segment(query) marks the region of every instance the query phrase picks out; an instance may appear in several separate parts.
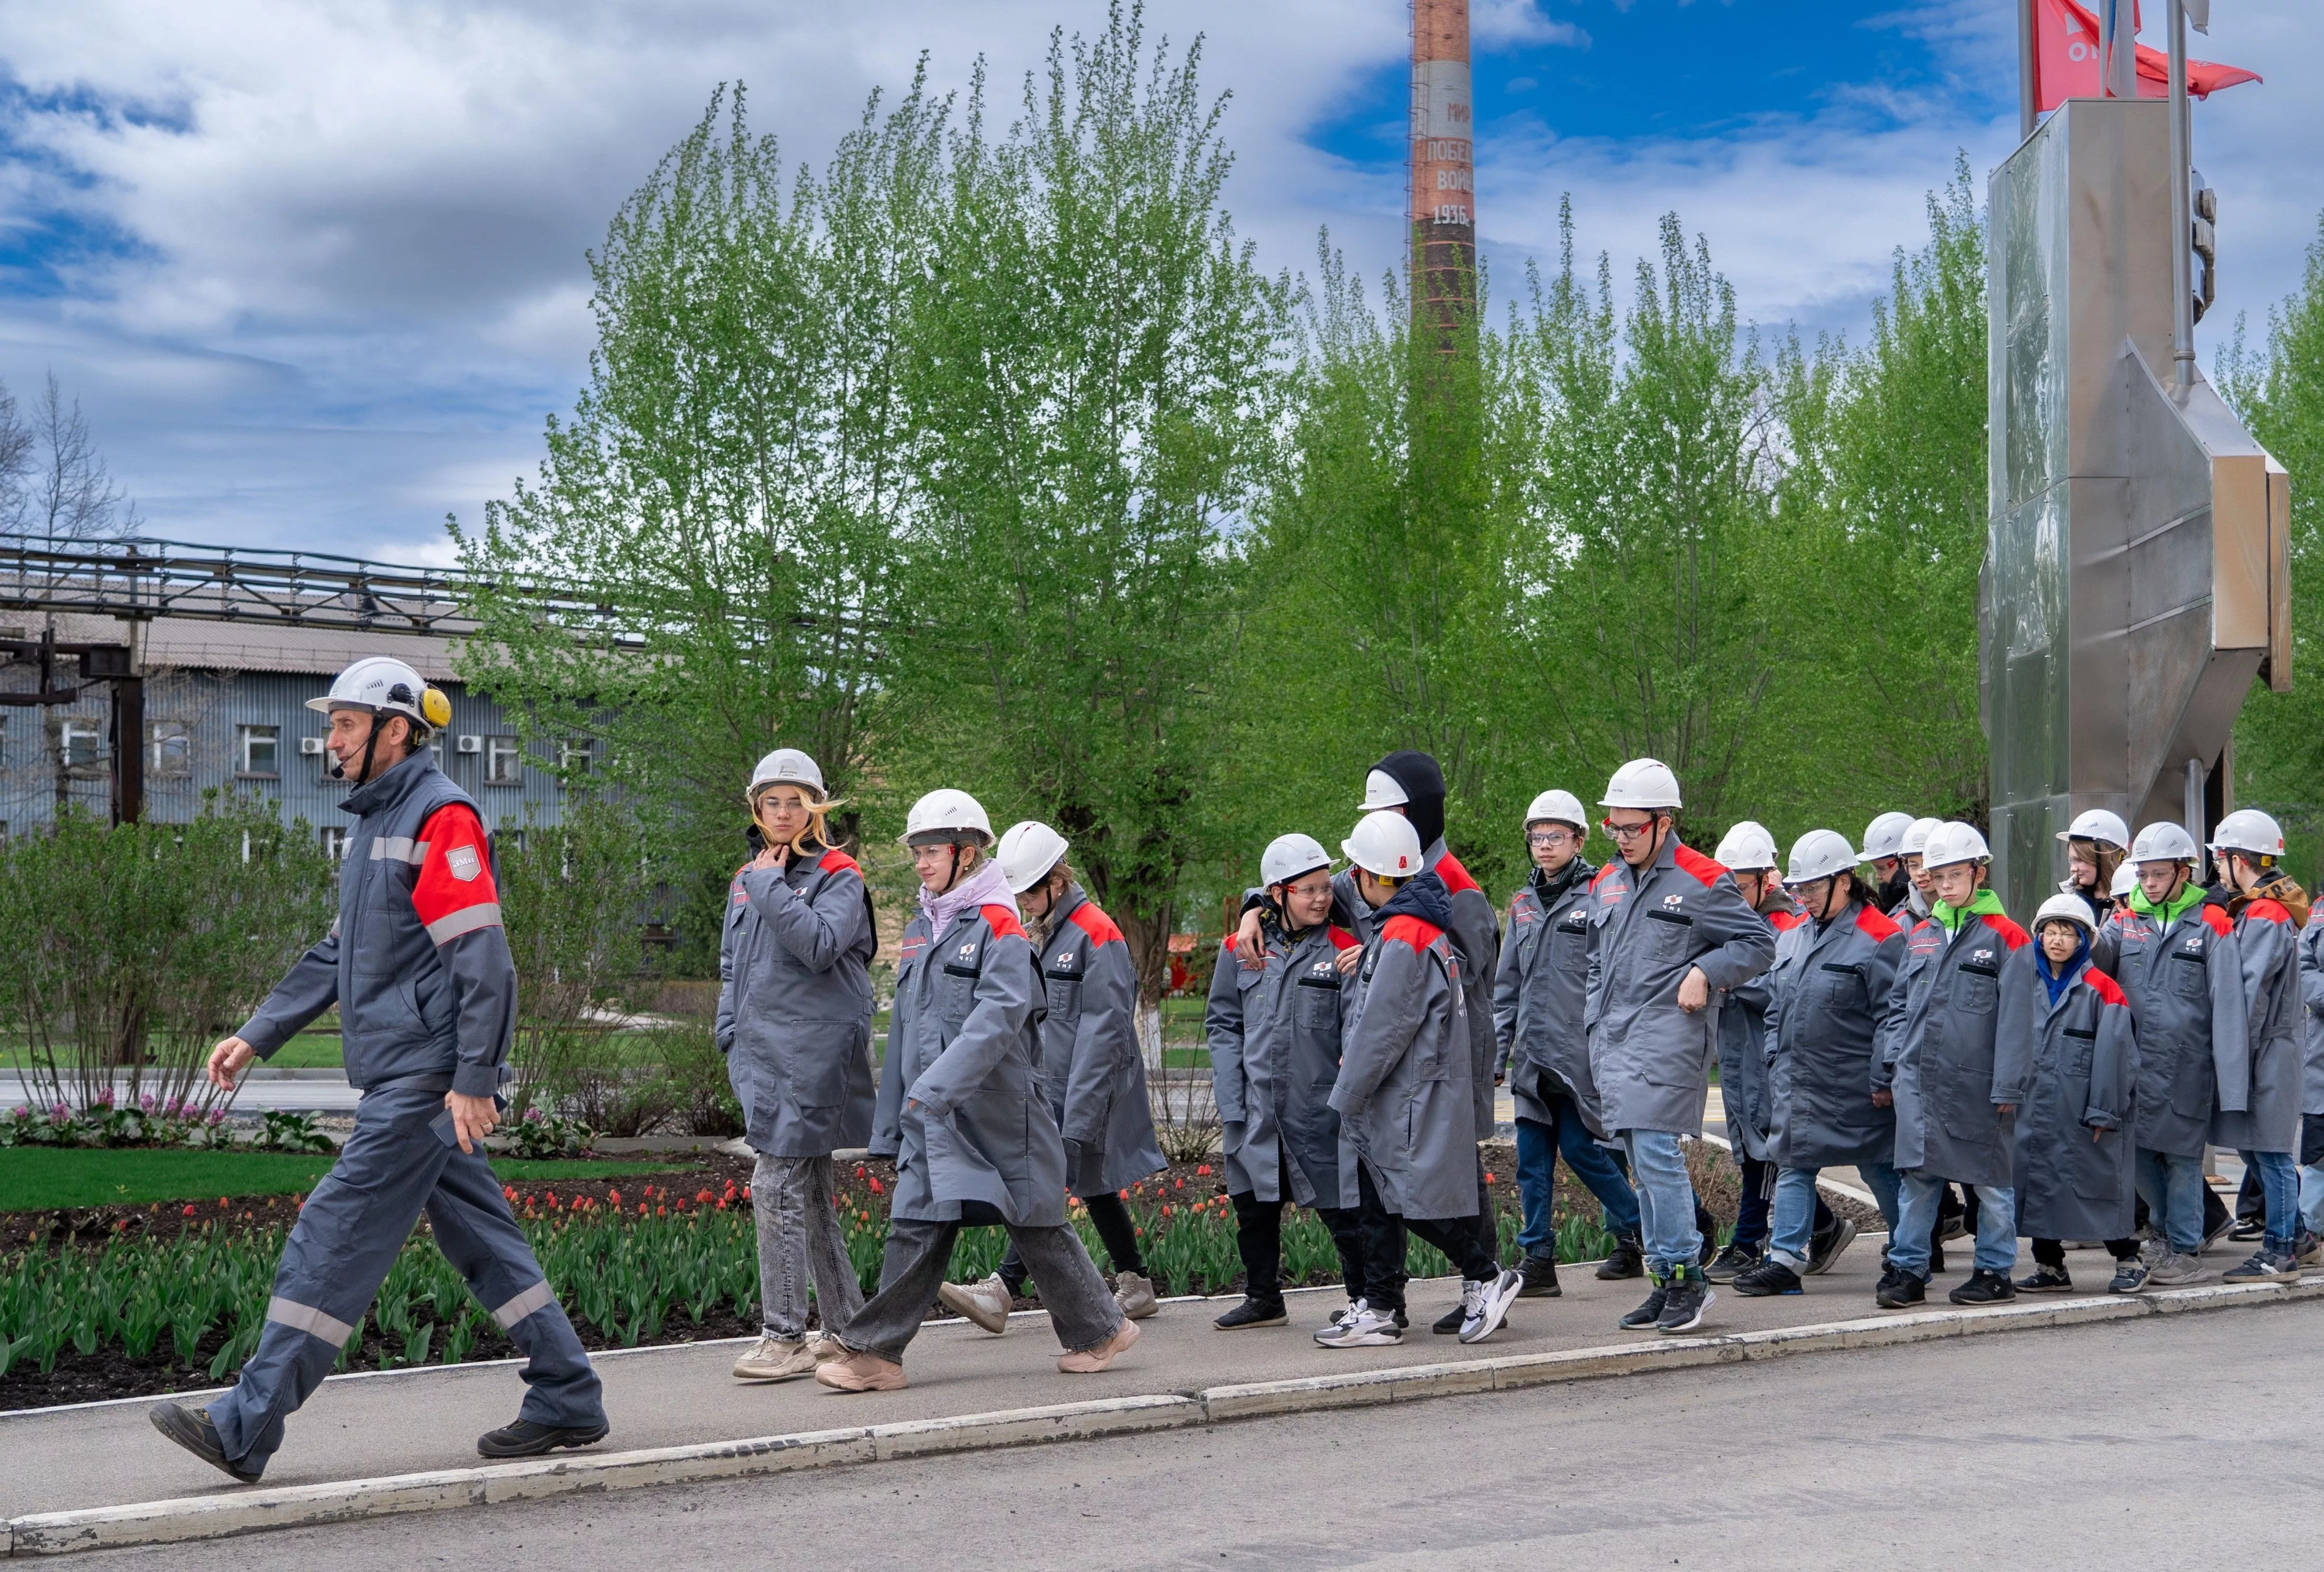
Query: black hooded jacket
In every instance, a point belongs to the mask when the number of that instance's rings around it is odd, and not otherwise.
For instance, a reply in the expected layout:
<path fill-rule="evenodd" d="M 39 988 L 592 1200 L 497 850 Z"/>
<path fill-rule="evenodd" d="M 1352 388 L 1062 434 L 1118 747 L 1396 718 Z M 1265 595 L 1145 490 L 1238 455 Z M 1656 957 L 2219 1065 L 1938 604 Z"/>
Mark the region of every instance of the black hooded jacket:
<path fill-rule="evenodd" d="M 1441 767 L 1429 754 L 1414 750 L 1400 750 L 1385 756 L 1374 768 L 1396 780 L 1408 797 L 1404 812 L 1414 826 L 1424 849 L 1443 838 L 1446 790 Z"/>

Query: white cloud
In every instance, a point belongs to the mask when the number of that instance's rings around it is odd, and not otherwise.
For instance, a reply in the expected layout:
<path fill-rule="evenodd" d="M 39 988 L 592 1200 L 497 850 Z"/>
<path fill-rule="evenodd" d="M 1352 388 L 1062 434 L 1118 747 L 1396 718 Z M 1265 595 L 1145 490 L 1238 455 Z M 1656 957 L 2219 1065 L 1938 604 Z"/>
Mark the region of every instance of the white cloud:
<path fill-rule="evenodd" d="M 1576 24 L 1550 18 L 1542 13 L 1538 0 L 1476 0 L 1470 14 L 1473 45 L 1488 50 L 1515 46 L 1541 44 L 1587 48 L 1590 35 Z"/>

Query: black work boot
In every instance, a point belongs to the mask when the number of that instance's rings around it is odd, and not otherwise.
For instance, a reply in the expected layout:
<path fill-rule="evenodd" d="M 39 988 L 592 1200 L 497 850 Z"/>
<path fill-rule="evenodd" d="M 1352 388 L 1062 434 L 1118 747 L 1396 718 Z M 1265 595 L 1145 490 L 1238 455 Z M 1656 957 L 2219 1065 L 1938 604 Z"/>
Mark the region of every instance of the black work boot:
<path fill-rule="evenodd" d="M 1286 1303 L 1279 1295 L 1249 1295 L 1235 1307 L 1214 1319 L 1214 1327 L 1222 1330 L 1235 1330 L 1286 1325 L 1287 1312 Z"/>
<path fill-rule="evenodd" d="M 1552 1256 L 1527 1255 L 1521 1265 L 1521 1284 L 1517 1297 L 1521 1299 L 1562 1297 L 1562 1290 L 1557 1278 L 1555 1259 Z"/>
<path fill-rule="evenodd" d="M 205 1407 L 190 1407 L 171 1401 L 149 1409 L 149 1419 L 157 1431 L 241 1484 L 255 1484 L 261 1478 L 261 1471 L 246 1469 L 225 1456 L 222 1440 Z"/>
<path fill-rule="evenodd" d="M 1603 1281 L 1616 1281 L 1637 1278 L 1646 1275 L 1642 1242 L 1638 1234 L 1618 1235 L 1613 1249 L 1596 1270 L 1595 1278 Z"/>
<path fill-rule="evenodd" d="M 1876 1290 L 1876 1303 L 1881 1308 L 1903 1308 L 1922 1305 L 1925 1300 L 1926 1281 L 1924 1278 L 1892 1264 L 1885 1270 Z"/>
<path fill-rule="evenodd" d="M 586 1447 L 604 1439 L 610 1428 L 603 1423 L 591 1427 L 552 1427 L 521 1419 L 478 1438 L 477 1449 L 480 1456 L 503 1458 L 543 1456 L 556 1449 Z"/>

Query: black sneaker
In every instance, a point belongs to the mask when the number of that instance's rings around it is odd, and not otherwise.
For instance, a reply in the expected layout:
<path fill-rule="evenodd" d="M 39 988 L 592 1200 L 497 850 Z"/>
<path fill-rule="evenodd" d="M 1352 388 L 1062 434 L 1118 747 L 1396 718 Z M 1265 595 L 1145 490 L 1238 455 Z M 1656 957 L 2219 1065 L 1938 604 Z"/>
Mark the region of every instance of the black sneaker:
<path fill-rule="evenodd" d="M 1554 1257 L 1527 1255 L 1521 1265 L 1521 1284 L 1517 1298 L 1524 1299 L 1561 1297 L 1563 1292 L 1556 1275 L 1556 1263 Z"/>
<path fill-rule="evenodd" d="M 2263 1219 L 2243 1219 L 2234 1223 L 2227 1236 L 2233 1242 L 2242 1243 L 2261 1240 L 2264 1234 L 2264 1223 Z"/>
<path fill-rule="evenodd" d="M 1437 1335 L 1459 1335 L 1467 1317 L 1467 1308 L 1463 1302 L 1456 1301 L 1451 1310 L 1433 1323 L 1431 1330 Z"/>
<path fill-rule="evenodd" d="M 1946 1185 L 1941 1192 L 1939 1220 L 1933 1244 L 1961 1236 L 1968 1232 L 1966 1210 L 1957 1193 L 1950 1185 Z"/>
<path fill-rule="evenodd" d="M 2125 1261 L 2117 1261 L 2116 1272 L 2108 1287 L 2108 1291 L 2116 1294 L 2131 1294 L 2140 1292 L 2146 1285 L 2150 1270 L 2148 1263 L 2140 1257 L 2134 1257 Z"/>
<path fill-rule="evenodd" d="M 1655 1323 L 1655 1330 L 1665 1335 L 1676 1335 L 1691 1331 L 1700 1325 L 1708 1308 L 1715 1301 L 1716 1296 L 1698 1268 L 1673 1282 L 1666 1292 L 1664 1308 Z"/>
<path fill-rule="evenodd" d="M 1214 1319 L 1214 1327 L 1224 1331 L 1286 1325 L 1287 1321 L 1286 1302 L 1278 1296 L 1259 1297 L 1246 1296 L 1240 1304 Z"/>
<path fill-rule="evenodd" d="M 1625 1330 L 1643 1329 L 1658 1324 L 1665 1311 L 1670 1292 L 1668 1286 L 1656 1281 L 1646 1299 L 1619 1319 L 1618 1326 Z"/>
<path fill-rule="evenodd" d="M 1931 1258 L 1928 1271 L 1931 1277 L 1943 1273 L 1947 1271 L 1946 1257 L 1941 1244 L 1932 1243 L 1931 1249 Z"/>
<path fill-rule="evenodd" d="M 1729 1244 L 1703 1266 L 1703 1277 L 1714 1283 L 1732 1282 L 1762 1262 L 1766 1258 L 1761 1246 L 1750 1244 Z"/>
<path fill-rule="evenodd" d="M 1835 1216 L 1830 1226 L 1814 1234 L 1812 1238 L 1809 1262 L 1804 1275 L 1820 1275 L 1826 1272 L 1852 1243 L 1858 1232 L 1858 1225 L 1847 1218 Z"/>
<path fill-rule="evenodd" d="M 2015 1287 L 2019 1293 L 2070 1292 L 2073 1290 L 2073 1283 L 2070 1274 L 2064 1267 L 2040 1263 L 2033 1273 L 2015 1281 Z"/>
<path fill-rule="evenodd" d="M 158 1432 L 241 1484 L 256 1484 L 263 1471 L 245 1469 L 226 1456 L 221 1439 L 205 1407 L 189 1407 L 173 1401 L 159 1403 L 149 1410 L 149 1419 Z"/>
<path fill-rule="evenodd" d="M 1803 1290 L 1801 1278 L 1792 1268 L 1781 1262 L 1771 1258 L 1763 1260 L 1732 1281 L 1732 1285 L 1738 1292 L 1747 1297 L 1772 1297 L 1801 1294 Z"/>
<path fill-rule="evenodd" d="M 1884 1273 L 1876 1290 L 1876 1304 L 1881 1308 L 1902 1308 L 1920 1305 L 1925 1301 L 1925 1279 L 1892 1264 Z"/>
<path fill-rule="evenodd" d="M 2295 1243 L 2294 1258 L 2302 1266 L 2324 1265 L 2324 1238 L 2314 1232 L 2303 1229 Z"/>
<path fill-rule="evenodd" d="M 1717 1234 L 1718 1223 L 1698 1201 L 1694 1210 L 1694 1219 L 1700 1239 L 1697 1265 L 1706 1267 L 1718 1253 Z"/>
<path fill-rule="evenodd" d="M 2300 1276 L 2300 1265 L 2291 1253 L 2272 1252 L 2263 1249 L 2237 1266 L 2229 1269 L 2222 1274 L 2221 1281 L 2230 1283 L 2294 1281 Z"/>
<path fill-rule="evenodd" d="M 1965 1282 L 1954 1288 L 1948 1296 L 1950 1302 L 1955 1305 L 1972 1306 L 2009 1302 L 2016 1297 L 2016 1289 L 2006 1274 L 1976 1268 Z"/>
<path fill-rule="evenodd" d="M 1595 1276 L 1600 1281 L 1616 1281 L 1639 1278 L 1646 1274 L 1641 1239 L 1635 1235 L 1618 1236 L 1614 1248 L 1596 1270 Z"/>
<path fill-rule="evenodd" d="M 478 1455 L 487 1457 L 516 1457 L 543 1456 L 556 1449 L 586 1447 L 604 1439 L 610 1428 L 603 1422 L 593 1427 L 552 1427 L 521 1419 L 477 1438 Z"/>

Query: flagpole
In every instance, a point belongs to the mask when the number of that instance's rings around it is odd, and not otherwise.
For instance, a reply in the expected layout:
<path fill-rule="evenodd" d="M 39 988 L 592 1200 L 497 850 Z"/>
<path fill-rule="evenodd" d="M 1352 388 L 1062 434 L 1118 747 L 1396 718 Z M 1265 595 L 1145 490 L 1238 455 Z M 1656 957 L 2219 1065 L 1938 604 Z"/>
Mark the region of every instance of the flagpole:
<path fill-rule="evenodd" d="M 2018 24 L 2017 34 L 2020 54 L 2019 103 L 2022 141 L 2029 138 L 2034 131 L 2038 116 L 2036 75 L 2038 46 L 2035 18 L 2035 0 L 2018 0 Z"/>
<path fill-rule="evenodd" d="M 2192 387 L 2195 371 L 2193 300 L 2190 253 L 2191 241 L 2190 135 L 2187 64 L 2185 0 L 2168 0 L 2169 62 L 2168 72 L 2172 239 L 2172 254 L 2173 289 L 2174 375 L 2176 388 L 2183 394 Z"/>

